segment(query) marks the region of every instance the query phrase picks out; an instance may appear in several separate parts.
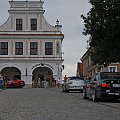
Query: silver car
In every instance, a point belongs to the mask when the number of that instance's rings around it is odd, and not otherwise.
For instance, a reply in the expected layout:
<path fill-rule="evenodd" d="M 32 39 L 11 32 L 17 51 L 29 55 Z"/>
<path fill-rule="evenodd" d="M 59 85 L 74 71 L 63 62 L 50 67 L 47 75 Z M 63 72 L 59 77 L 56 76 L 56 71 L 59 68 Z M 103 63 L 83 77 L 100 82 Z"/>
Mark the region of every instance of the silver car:
<path fill-rule="evenodd" d="M 62 90 L 63 88 L 63 92 L 76 91 L 81 91 L 82 92 L 83 91 L 84 81 L 81 77 L 78 77 L 74 76 L 72 77 L 68 77 L 67 81 L 63 83 Z"/>

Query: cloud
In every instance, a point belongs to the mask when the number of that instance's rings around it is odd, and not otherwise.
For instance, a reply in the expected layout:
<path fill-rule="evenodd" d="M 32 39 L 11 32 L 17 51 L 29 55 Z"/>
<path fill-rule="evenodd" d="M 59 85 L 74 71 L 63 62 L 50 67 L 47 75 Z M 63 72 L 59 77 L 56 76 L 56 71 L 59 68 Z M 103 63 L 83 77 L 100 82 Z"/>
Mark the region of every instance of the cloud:
<path fill-rule="evenodd" d="M 70 76 L 76 75 L 76 72 L 74 70 L 76 69 L 76 65 L 74 64 L 66 64 L 63 76 L 66 75 L 69 77 Z M 69 70 L 69 71 L 68 72 L 68 70 Z M 73 71 L 74 71 L 74 72 L 73 73 Z M 71 75 L 71 73 L 72 73 L 72 74 Z"/>
<path fill-rule="evenodd" d="M 63 41 L 63 50 L 64 54 L 63 56 L 64 60 L 63 64 L 65 65 L 65 70 L 63 71 L 63 75 L 67 74 L 65 75 L 71 76 L 76 74 L 76 68 L 77 62 L 80 62 L 80 59 L 85 52 L 86 52 L 86 48 L 87 44 L 86 42 L 89 38 L 84 36 L 82 33 L 83 32 L 84 24 L 82 18 L 80 17 L 82 13 L 83 14 L 86 15 L 90 8 L 89 0 L 44 0 L 44 9 L 46 10 L 45 15 L 45 16 L 48 21 L 49 22 L 54 25 L 56 19 L 59 19 L 60 23 L 63 27 L 62 26 L 62 31 L 65 36 L 64 40 Z"/>

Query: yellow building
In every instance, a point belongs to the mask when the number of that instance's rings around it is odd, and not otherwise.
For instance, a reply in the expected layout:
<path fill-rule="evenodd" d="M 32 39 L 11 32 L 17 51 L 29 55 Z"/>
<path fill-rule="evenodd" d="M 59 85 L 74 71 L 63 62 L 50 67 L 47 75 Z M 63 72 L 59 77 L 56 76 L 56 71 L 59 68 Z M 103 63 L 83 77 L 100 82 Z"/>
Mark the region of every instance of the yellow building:
<path fill-rule="evenodd" d="M 90 78 L 89 77 L 94 75 L 95 73 L 100 72 L 120 72 L 120 64 L 118 63 L 112 63 L 106 66 L 102 65 L 95 65 L 91 64 L 94 62 L 92 62 L 90 52 L 91 48 L 89 48 L 81 58 L 81 59 L 83 66 L 83 77 L 86 79 Z"/>

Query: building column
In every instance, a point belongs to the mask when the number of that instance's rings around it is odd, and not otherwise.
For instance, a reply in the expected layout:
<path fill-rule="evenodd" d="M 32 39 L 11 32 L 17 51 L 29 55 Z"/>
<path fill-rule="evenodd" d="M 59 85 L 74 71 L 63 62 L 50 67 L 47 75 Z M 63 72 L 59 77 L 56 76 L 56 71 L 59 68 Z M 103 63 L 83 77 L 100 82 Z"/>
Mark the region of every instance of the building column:
<path fill-rule="evenodd" d="M 13 30 L 13 26 L 14 20 L 14 14 L 11 14 L 11 30 Z"/>
<path fill-rule="evenodd" d="M 27 88 L 31 88 L 32 86 L 32 75 L 21 75 L 21 80 L 24 80 L 25 82 L 25 87 Z"/>
<path fill-rule="evenodd" d="M 28 31 L 28 14 L 25 14 L 26 19 L 25 24 L 25 30 Z"/>

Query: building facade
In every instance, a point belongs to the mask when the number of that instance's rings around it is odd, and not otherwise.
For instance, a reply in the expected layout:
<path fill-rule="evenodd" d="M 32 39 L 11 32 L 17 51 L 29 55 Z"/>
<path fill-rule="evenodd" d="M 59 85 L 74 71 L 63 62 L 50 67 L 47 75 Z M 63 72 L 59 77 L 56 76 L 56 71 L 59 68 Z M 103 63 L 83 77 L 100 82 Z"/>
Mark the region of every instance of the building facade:
<path fill-rule="evenodd" d="M 57 19 L 56 25 L 52 26 L 48 23 L 44 17 L 44 14 L 45 10 L 43 10 L 43 4 L 44 2 L 40 0 L 38 1 L 15 1 L 11 0 L 13 1 L 9 1 L 10 5 L 9 15 L 8 19 L 4 24 L 0 26 L 0 74 L 7 80 L 11 80 L 15 78 L 17 78 L 21 79 L 25 81 L 26 85 L 31 85 L 34 80 L 35 82 L 38 78 L 45 79 L 49 78 L 50 79 L 62 79 L 62 61 L 63 63 L 62 54 L 62 42 L 64 38 L 64 36 L 61 31 L 61 25 L 59 25 L 59 21 Z"/>
<path fill-rule="evenodd" d="M 77 62 L 77 67 L 76 76 L 83 77 L 83 64 L 79 62 Z"/>
<path fill-rule="evenodd" d="M 102 65 L 95 65 L 91 64 L 94 63 L 92 61 L 90 52 L 91 48 L 89 48 L 81 58 L 81 59 L 83 66 L 83 76 L 86 80 L 87 79 L 92 76 L 93 76 L 98 72 L 120 72 L 120 63 L 112 63 L 106 66 Z"/>

